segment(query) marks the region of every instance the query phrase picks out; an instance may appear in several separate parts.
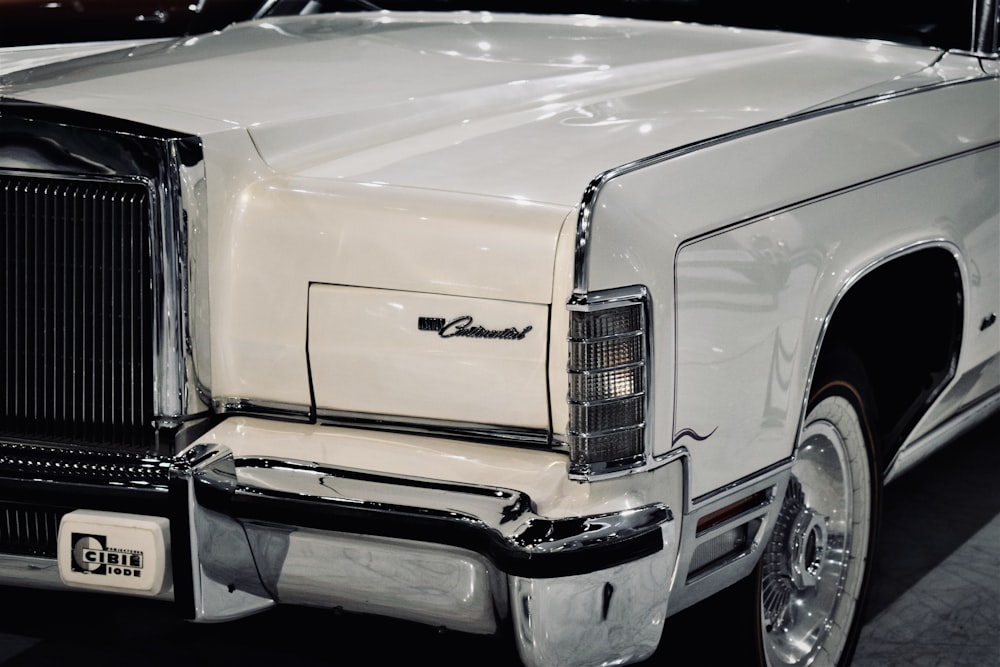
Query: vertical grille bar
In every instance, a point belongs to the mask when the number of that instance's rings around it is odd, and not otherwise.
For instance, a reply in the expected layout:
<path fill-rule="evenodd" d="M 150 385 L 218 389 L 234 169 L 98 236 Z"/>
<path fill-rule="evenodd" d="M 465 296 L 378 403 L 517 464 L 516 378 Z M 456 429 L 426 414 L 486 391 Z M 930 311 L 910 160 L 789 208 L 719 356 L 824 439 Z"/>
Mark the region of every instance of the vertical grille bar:
<path fill-rule="evenodd" d="M 0 238 L 3 242 L 0 293 L 2 364 L 0 371 L 0 434 L 35 440 L 146 448 L 152 443 L 154 410 L 153 381 L 153 311 L 151 195 L 145 183 L 0 175 Z"/>
<path fill-rule="evenodd" d="M 62 509 L 42 509 L 10 503 L 0 503 L 0 553 L 55 558 L 59 522 L 68 510 Z"/>

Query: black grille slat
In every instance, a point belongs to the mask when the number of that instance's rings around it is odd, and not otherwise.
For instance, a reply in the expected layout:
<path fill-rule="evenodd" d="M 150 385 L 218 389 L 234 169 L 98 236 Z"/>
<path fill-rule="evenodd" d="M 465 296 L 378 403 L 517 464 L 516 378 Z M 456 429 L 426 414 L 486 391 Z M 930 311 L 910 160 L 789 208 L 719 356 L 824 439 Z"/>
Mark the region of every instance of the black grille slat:
<path fill-rule="evenodd" d="M 0 210 L 0 238 L 4 239 L 3 266 L 0 275 L 0 311 L 4 316 L 2 327 L 2 409 L 0 433 L 25 439 L 144 448 L 152 442 L 153 404 L 153 311 L 151 194 L 144 183 L 0 175 L 3 200 Z"/>
<path fill-rule="evenodd" d="M 55 558 L 57 554 L 57 539 L 59 523 L 68 510 L 49 508 L 38 508 L 10 503 L 0 503 L 0 553 L 40 557 Z"/>

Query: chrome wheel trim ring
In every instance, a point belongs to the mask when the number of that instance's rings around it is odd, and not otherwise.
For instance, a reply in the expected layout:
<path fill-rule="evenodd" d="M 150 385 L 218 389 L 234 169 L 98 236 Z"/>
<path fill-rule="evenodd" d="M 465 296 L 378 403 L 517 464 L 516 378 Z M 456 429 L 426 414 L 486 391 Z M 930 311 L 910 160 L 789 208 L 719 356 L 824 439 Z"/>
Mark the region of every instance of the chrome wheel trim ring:
<path fill-rule="evenodd" d="M 803 430 L 792 471 L 792 479 L 783 509 L 787 516 L 783 530 L 776 529 L 768 549 L 782 556 L 765 565 L 766 589 L 761 601 L 761 623 L 764 654 L 768 665 L 837 665 L 846 646 L 849 629 L 856 613 L 863 577 L 870 530 L 871 499 L 871 478 L 863 427 L 851 403 L 843 397 L 832 396 L 819 402 L 810 412 Z M 775 587 L 783 590 L 774 595 Z"/>

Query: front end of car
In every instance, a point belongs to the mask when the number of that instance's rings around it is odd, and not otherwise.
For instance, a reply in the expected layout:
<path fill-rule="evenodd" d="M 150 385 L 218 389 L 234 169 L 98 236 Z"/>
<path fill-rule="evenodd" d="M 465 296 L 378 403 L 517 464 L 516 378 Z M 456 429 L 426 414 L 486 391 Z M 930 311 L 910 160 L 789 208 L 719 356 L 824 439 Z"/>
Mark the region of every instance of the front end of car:
<path fill-rule="evenodd" d="M 182 615 L 196 621 L 232 620 L 285 602 L 382 614 L 473 633 L 495 633 L 510 626 L 526 664 L 602 664 L 647 658 L 658 643 L 677 551 L 675 519 L 683 486 L 680 465 L 652 465 L 648 428 L 650 316 L 642 287 L 575 294 L 579 213 L 563 207 L 389 191 L 280 176 L 262 165 L 220 168 L 250 161 L 232 157 L 232 144 L 255 156 L 246 134 L 200 137 L 40 104 L 4 100 L 0 106 L 3 376 L 0 452 L 0 582 L 11 585 L 99 591 L 172 600 Z M 485 232 L 500 219 L 505 233 L 491 240 Z"/>

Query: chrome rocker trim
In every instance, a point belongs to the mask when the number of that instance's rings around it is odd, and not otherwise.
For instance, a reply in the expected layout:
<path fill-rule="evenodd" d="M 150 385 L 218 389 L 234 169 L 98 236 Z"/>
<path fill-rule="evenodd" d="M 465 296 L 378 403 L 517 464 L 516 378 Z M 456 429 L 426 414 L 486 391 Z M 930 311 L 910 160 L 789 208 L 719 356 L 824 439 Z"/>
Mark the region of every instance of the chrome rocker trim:
<path fill-rule="evenodd" d="M 977 426 L 995 414 L 1000 413 L 1000 392 L 995 392 L 983 398 L 959 412 L 951 418 L 925 435 L 906 445 L 895 455 L 886 470 L 884 478 L 886 484 L 890 483 L 950 442 Z"/>

